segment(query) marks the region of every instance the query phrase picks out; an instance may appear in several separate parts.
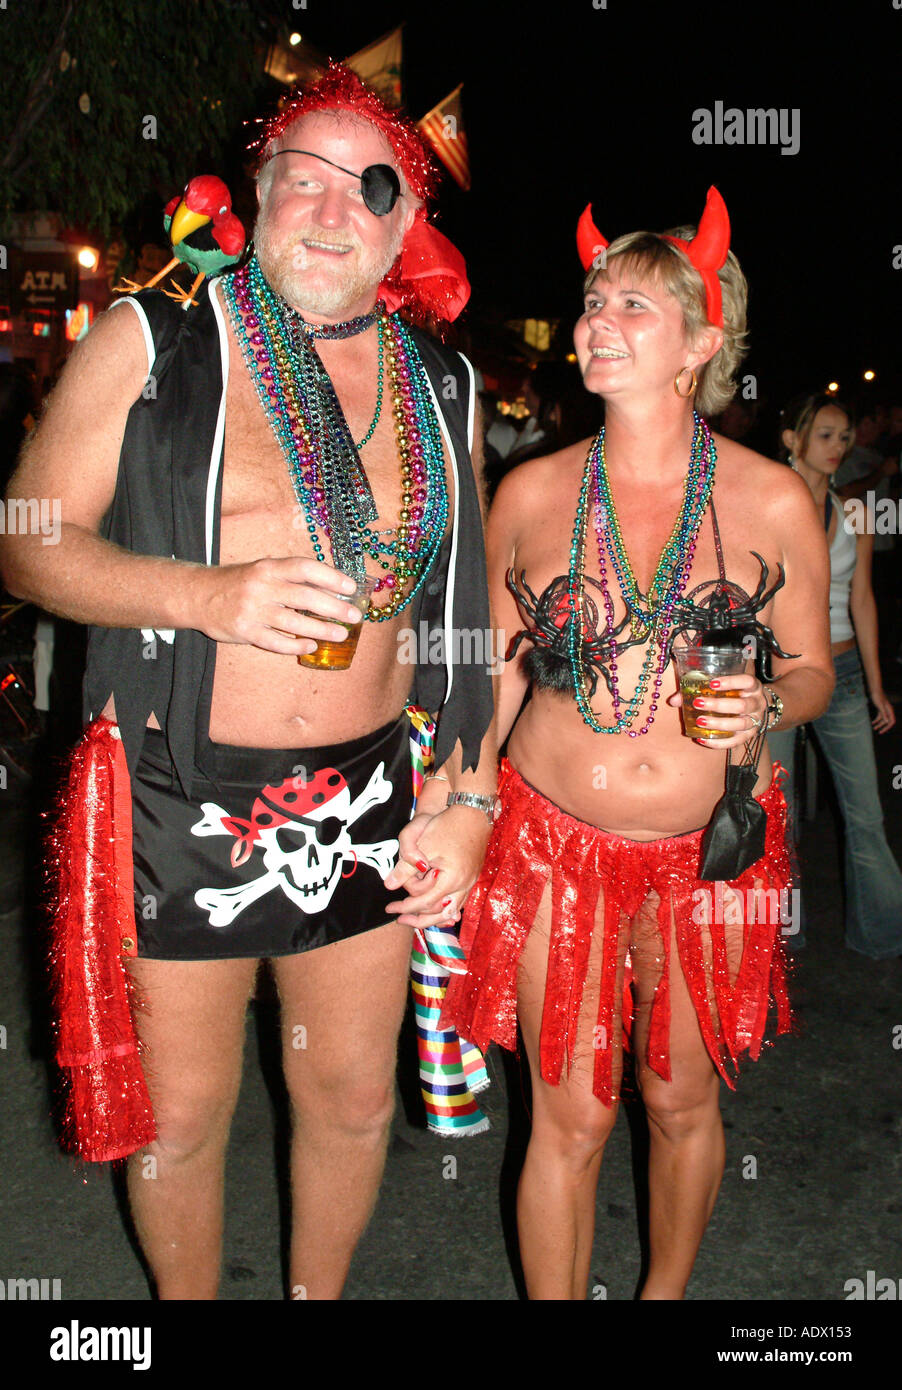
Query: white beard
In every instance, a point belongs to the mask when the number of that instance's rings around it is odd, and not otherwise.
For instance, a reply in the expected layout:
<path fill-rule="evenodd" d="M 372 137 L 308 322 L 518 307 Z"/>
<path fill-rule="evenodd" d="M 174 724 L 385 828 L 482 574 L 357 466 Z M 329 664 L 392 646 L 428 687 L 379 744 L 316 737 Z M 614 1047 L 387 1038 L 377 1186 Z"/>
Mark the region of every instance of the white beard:
<path fill-rule="evenodd" d="M 261 268 L 270 286 L 289 304 L 300 311 L 328 317 L 339 316 L 377 289 L 399 255 L 404 235 L 400 228 L 382 254 L 363 250 L 351 242 L 358 254 L 350 253 L 348 269 L 337 264 L 334 282 L 325 284 L 313 284 L 307 269 L 307 253 L 300 234 L 294 234 L 278 243 L 270 236 L 268 219 L 261 208 L 254 227 L 255 248 Z M 308 237 L 316 235 L 317 229 L 311 226 L 303 234 Z M 325 231 L 322 240 L 328 242 L 334 239 Z"/>

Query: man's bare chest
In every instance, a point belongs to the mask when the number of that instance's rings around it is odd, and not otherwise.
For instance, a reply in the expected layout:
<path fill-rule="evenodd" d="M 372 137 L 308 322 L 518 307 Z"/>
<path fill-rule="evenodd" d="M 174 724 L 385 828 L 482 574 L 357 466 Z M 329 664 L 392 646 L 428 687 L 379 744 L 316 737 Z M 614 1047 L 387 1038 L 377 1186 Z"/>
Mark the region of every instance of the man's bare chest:
<path fill-rule="evenodd" d="M 304 485 L 303 464 L 294 450 L 285 451 L 277 438 L 272 418 L 264 408 L 244 361 L 233 353 L 226 396 L 222 491 L 222 531 L 221 562 L 251 558 L 255 541 L 263 547 L 257 555 L 313 553 L 308 527 L 311 519 L 304 505 L 305 494 L 310 505 L 309 488 Z M 391 406 L 382 409 L 374 432 L 360 456 L 377 515 L 365 524 L 390 541 L 397 529 L 402 503 L 401 467 Z M 364 435 L 376 409 L 376 381 L 342 387 L 342 403 L 355 442 Z M 355 423 L 368 415 L 368 421 L 355 433 Z M 226 553 L 233 544 L 237 553 Z"/>

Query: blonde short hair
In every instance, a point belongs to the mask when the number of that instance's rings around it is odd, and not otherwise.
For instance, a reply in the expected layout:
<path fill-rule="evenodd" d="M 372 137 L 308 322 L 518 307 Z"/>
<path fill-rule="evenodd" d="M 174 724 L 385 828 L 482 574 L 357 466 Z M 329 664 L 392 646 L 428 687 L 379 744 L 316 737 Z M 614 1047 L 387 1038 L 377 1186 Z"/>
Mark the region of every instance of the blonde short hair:
<path fill-rule="evenodd" d="M 690 344 L 708 323 L 705 289 L 701 276 L 683 252 L 659 234 L 641 231 L 621 236 L 612 242 L 606 252 L 605 267 L 615 259 L 623 259 L 627 270 L 651 279 L 677 299 L 681 306 L 686 334 Z M 696 407 L 703 416 L 715 416 L 724 409 L 736 392 L 735 373 L 747 350 L 747 283 L 736 256 L 730 251 L 723 267 L 719 270 L 723 307 L 723 344 L 710 360 L 697 369 Z M 668 234 L 688 241 L 695 235 L 696 227 L 673 228 Z M 603 268 L 589 270 L 584 285 L 585 292 L 605 272 Z"/>

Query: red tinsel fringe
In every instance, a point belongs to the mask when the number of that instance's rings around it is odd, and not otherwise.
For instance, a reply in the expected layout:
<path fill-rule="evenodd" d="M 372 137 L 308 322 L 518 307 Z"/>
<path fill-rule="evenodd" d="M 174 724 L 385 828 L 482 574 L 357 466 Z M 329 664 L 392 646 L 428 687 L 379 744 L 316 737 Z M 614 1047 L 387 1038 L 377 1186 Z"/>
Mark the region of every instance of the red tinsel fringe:
<path fill-rule="evenodd" d="M 786 964 L 778 922 L 746 920 L 742 955 L 736 979 L 730 983 L 723 921 L 701 920 L 700 903 L 716 904 L 719 886 L 697 879 L 702 832 L 645 843 L 605 834 L 565 814 L 526 784 L 504 759 L 500 782 L 503 810 L 494 827 L 482 873 L 468 900 L 459 939 L 467 957 L 467 974 L 451 976 L 439 1027 L 454 1028 L 484 1051 L 491 1041 L 515 1049 L 518 963 L 549 877 L 553 893 L 546 986 L 540 1035 L 540 1064 L 543 1080 L 558 1085 L 565 1062 L 572 1063 L 598 897 L 604 893 L 604 945 L 596 1035 L 606 1042 L 596 1048 L 592 1091 L 606 1105 L 614 1104 L 613 1063 L 617 1001 L 618 942 L 623 918 L 631 922 L 652 891 L 659 895 L 657 921 L 662 970 L 652 1004 L 647 1049 L 647 1065 L 665 1080 L 670 1080 L 670 971 L 671 911 L 675 922 L 677 953 L 710 1058 L 727 1085 L 734 1088 L 727 1067 L 735 1068 L 741 1053 L 759 1057 L 771 1002 L 777 1006 L 777 1034 L 791 1031 L 792 1022 L 786 985 Z M 755 886 L 778 893 L 792 882 L 785 833 L 785 802 L 775 779 L 759 799 L 768 813 L 765 855 L 729 886 L 745 896 Z M 628 1045 L 632 1019 L 631 971 L 626 965 L 619 1014 L 624 1042 Z M 705 962 L 702 932 L 710 934 L 712 962 Z"/>
<path fill-rule="evenodd" d="M 146 1145 L 157 1135 L 132 1018 L 134 987 L 121 956 L 137 954 L 131 850 L 131 809 L 129 776 L 117 725 L 102 717 L 90 723 L 72 754 L 68 778 L 48 836 L 48 874 L 52 890 L 50 967 L 57 1028 L 57 1061 L 69 1080 L 63 1124 L 62 1144 L 87 1161 L 103 1162 L 122 1158 Z"/>
<path fill-rule="evenodd" d="M 428 324 L 430 317 L 453 322 L 466 305 L 471 294 L 463 256 L 448 239 L 425 219 L 424 209 L 419 209 L 414 223 L 404 240 L 401 256 L 380 285 L 379 295 L 385 302 L 389 313 L 401 308 L 415 322 Z"/>

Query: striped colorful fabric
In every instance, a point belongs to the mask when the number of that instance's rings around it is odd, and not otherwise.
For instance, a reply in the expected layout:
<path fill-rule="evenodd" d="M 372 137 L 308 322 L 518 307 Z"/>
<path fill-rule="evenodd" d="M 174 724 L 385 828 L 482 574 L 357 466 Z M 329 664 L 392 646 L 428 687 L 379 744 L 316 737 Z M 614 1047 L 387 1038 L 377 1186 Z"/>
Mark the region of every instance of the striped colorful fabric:
<path fill-rule="evenodd" d="M 419 797 L 426 773 L 432 767 L 433 757 L 432 753 L 435 731 L 435 725 L 425 710 L 417 706 L 409 705 L 404 708 L 411 725 L 409 737 L 410 743 L 414 803 Z"/>
<path fill-rule="evenodd" d="M 465 974 L 466 970 L 464 953 L 460 947 L 457 932 L 443 927 L 434 926 L 423 929 L 417 929 L 415 934 L 420 947 L 430 958 L 435 965 L 443 967 L 446 973 Z"/>
<path fill-rule="evenodd" d="M 439 1134 L 472 1136 L 488 1129 L 491 1124 L 476 1102 L 473 1093 L 489 1084 L 481 1054 L 473 1045 L 463 1042 L 453 1030 L 442 1031 L 437 1027 L 447 981 L 447 973 L 434 965 L 425 953 L 414 948 L 411 961 L 412 985 L 416 1022 L 421 1087 L 429 1129 Z"/>
<path fill-rule="evenodd" d="M 416 1023 L 420 1081 L 429 1130 L 447 1136 L 472 1136 L 490 1128 L 490 1123 L 473 1096 L 490 1084 L 482 1054 L 473 1044 L 460 1038 L 454 1030 L 440 1030 L 438 1024 L 450 972 L 464 974 L 466 966 L 455 929 L 437 925 L 416 930 L 411 960 L 411 977 Z M 425 710 L 409 704 L 411 763 L 415 804 L 431 764 L 435 726 Z"/>
<path fill-rule="evenodd" d="M 490 1085 L 483 1055 L 476 1045 L 459 1038 L 463 1069 L 471 1093 L 476 1094 Z M 487 1120 L 485 1127 L 490 1127 Z"/>

